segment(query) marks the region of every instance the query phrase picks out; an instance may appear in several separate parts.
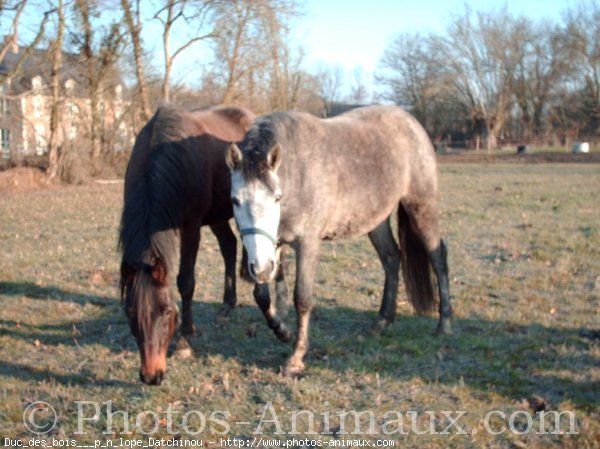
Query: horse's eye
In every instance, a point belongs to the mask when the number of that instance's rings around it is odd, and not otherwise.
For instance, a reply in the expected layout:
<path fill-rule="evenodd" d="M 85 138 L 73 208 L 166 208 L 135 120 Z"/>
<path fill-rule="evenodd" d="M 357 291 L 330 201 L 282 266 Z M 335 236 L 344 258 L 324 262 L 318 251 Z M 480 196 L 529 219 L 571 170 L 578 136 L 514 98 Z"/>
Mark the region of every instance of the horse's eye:
<path fill-rule="evenodd" d="M 238 207 L 241 205 L 241 204 L 238 198 L 236 197 L 232 197 L 231 199 L 233 206 Z"/>
<path fill-rule="evenodd" d="M 276 194 L 275 199 L 275 203 L 279 203 L 282 197 L 282 195 L 283 194 L 280 193 Z"/>

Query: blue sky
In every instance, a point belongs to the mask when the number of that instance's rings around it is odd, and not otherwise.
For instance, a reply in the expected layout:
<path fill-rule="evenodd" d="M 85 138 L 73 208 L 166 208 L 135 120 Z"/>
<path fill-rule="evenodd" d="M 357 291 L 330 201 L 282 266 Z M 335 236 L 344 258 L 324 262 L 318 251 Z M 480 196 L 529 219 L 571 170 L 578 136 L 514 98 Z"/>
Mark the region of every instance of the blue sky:
<path fill-rule="evenodd" d="M 345 76 L 344 94 L 348 92 L 355 79 L 355 72 L 359 71 L 363 83 L 373 93 L 373 76 L 385 49 L 395 36 L 406 32 L 427 34 L 432 32 L 442 34 L 453 15 L 464 13 L 466 3 L 474 11 L 492 11 L 507 7 L 512 14 L 525 16 L 535 20 L 548 19 L 559 21 L 564 10 L 577 4 L 577 0 L 472 0 L 467 2 L 463 0 L 305 0 L 304 14 L 292 23 L 292 43 L 304 49 L 303 69 L 313 73 L 325 67 L 341 67 Z M 189 80 L 198 69 L 198 65 L 190 64 L 189 61 L 206 61 L 207 50 L 200 45 L 177 61 L 173 72 L 176 79 Z M 160 30 L 146 36 L 146 43 L 155 48 L 157 66 L 161 67 Z"/>
<path fill-rule="evenodd" d="M 340 65 L 350 77 L 356 68 L 360 68 L 367 79 L 371 77 L 386 47 L 398 34 L 406 32 L 427 34 L 431 32 L 444 33 L 447 25 L 453 14 L 459 14 L 465 11 L 465 0 L 306 0 L 306 15 L 297 21 L 295 32 L 296 42 L 306 50 L 305 67 L 310 70 L 321 65 Z M 506 5 L 512 14 L 526 16 L 536 20 L 545 18 L 559 21 L 563 9 L 574 6 L 576 2 L 569 0 L 479 0 L 467 2 L 473 10 L 497 10 Z"/>
<path fill-rule="evenodd" d="M 303 69 L 312 72 L 327 66 L 338 67 L 344 70 L 347 90 L 354 79 L 354 71 L 360 71 L 364 83 L 372 90 L 372 77 L 387 45 L 400 33 L 444 33 L 447 24 L 454 14 L 464 13 L 467 2 L 473 10 L 497 10 L 506 5 L 512 14 L 525 16 L 535 19 L 546 19 L 559 20 L 564 10 L 587 0 L 472 0 L 468 2 L 464 0 L 305 0 L 304 15 L 296 19 L 292 25 L 294 44 L 304 49 Z M 200 78 L 203 63 L 210 61 L 210 51 L 206 46 L 197 45 L 176 60 L 173 72 L 175 82 L 183 80 L 192 85 L 198 85 L 192 80 Z M 143 30 L 143 38 L 148 51 L 152 54 L 151 62 L 157 72 L 162 72 L 163 61 L 160 24 L 151 18 L 156 5 L 163 0 L 142 0 L 143 8 L 148 8 L 149 14 L 145 19 Z M 30 18 L 25 17 L 21 32 L 22 45 L 32 38 L 39 19 L 39 11 L 35 10 Z M 173 44 L 177 44 L 177 36 L 173 35 Z M 2 32 L 8 24 L 0 24 Z M 30 29 L 29 20 L 36 25 Z"/>

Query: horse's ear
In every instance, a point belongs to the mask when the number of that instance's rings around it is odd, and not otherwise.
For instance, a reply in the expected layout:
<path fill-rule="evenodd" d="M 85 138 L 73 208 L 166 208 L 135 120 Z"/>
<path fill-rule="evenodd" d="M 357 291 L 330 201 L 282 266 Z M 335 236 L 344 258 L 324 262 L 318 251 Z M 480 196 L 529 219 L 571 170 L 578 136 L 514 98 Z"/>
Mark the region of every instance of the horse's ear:
<path fill-rule="evenodd" d="M 281 145 L 277 142 L 271 149 L 269 152 L 267 159 L 268 165 L 273 171 L 277 170 L 281 162 Z"/>
<path fill-rule="evenodd" d="M 241 165 L 243 157 L 242 153 L 238 147 L 235 143 L 231 143 L 228 148 L 226 152 L 226 163 L 228 167 L 232 170 L 238 170 Z"/>
<path fill-rule="evenodd" d="M 151 275 L 153 282 L 157 285 L 162 287 L 168 285 L 168 274 L 167 267 L 165 263 L 162 259 L 158 258 L 154 258 L 151 263 Z"/>

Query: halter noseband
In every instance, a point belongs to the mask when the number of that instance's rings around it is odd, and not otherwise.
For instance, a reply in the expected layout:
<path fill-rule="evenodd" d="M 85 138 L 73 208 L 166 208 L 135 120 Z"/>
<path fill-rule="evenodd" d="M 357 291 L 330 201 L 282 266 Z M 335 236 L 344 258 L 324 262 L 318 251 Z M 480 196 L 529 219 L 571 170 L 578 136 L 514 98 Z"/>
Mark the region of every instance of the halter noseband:
<path fill-rule="evenodd" d="M 250 228 L 240 229 L 240 235 L 243 237 L 249 235 L 261 235 L 267 238 L 272 242 L 274 246 L 277 246 L 277 239 L 267 232 L 259 228 Z"/>

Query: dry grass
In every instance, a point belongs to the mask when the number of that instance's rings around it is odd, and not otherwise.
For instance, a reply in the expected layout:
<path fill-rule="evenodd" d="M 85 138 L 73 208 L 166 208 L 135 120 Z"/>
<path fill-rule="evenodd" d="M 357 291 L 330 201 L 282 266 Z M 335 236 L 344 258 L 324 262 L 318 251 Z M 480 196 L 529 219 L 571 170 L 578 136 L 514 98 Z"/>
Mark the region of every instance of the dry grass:
<path fill-rule="evenodd" d="M 251 437 L 268 400 L 274 404 L 284 430 L 290 431 L 290 411 L 304 409 L 316 412 L 316 432 L 324 432 L 321 413 L 343 410 L 373 411 L 379 430 L 391 411 L 420 413 L 419 428 L 426 428 L 425 410 L 437 411 L 439 431 L 447 426 L 440 411 L 467 411 L 461 422 L 467 435 L 392 435 L 405 448 L 493 448 L 600 447 L 600 343 L 599 339 L 600 287 L 600 165 L 544 165 L 454 164 L 441 166 L 443 225 L 449 247 L 453 299 L 456 313 L 454 337 L 432 337 L 436 317 L 413 317 L 401 289 L 397 322 L 379 337 L 368 333 L 379 303 L 384 276 L 367 238 L 325 245 L 315 290 L 316 309 L 314 313 L 307 376 L 297 382 L 281 377 L 277 371 L 292 347 L 279 343 L 267 328 L 252 298 L 250 285 L 240 286 L 239 308 L 228 323 L 217 323 L 216 316 L 222 288 L 222 264 L 214 239 L 205 231 L 199 266 L 194 317 L 199 331 L 193 342 L 195 353 L 193 360 L 170 360 L 167 383 L 159 387 L 146 387 L 137 380 L 138 354 L 117 301 L 117 272 L 116 233 L 121 204 L 121 185 L 92 185 L 7 195 L 0 198 L 0 416 L 0 437 L 29 437 L 21 417 L 26 406 L 37 399 L 51 403 L 59 415 L 58 425 L 49 436 L 73 438 L 77 428 L 77 400 L 99 401 L 103 408 L 98 422 L 87 421 L 78 443 L 106 437 L 105 401 L 111 400 L 113 410 L 129 411 L 133 428 L 138 412 L 164 413 L 169 406 L 181 415 L 195 409 L 209 416 L 212 411 L 228 410 L 229 436 Z M 497 436 L 484 431 L 483 418 L 490 409 L 510 414 L 520 410 L 533 414 L 534 430 L 520 435 L 509 431 Z M 540 420 L 532 413 L 540 406 L 548 409 L 575 412 L 578 435 L 535 434 Z M 164 421 L 154 436 L 169 436 Z M 521 412 L 516 423 L 518 430 L 527 424 Z M 212 441 L 219 437 L 207 430 L 201 436 Z M 114 428 L 123 430 L 122 418 L 116 416 Z M 195 430 L 201 424 L 196 417 L 188 425 Z M 337 437 L 323 434 L 314 437 L 326 441 Z M 265 435 L 273 436 L 273 425 L 265 426 Z M 331 429 L 340 424 L 333 416 Z M 411 430 L 409 416 L 404 427 Z"/>

